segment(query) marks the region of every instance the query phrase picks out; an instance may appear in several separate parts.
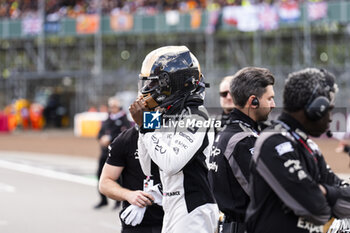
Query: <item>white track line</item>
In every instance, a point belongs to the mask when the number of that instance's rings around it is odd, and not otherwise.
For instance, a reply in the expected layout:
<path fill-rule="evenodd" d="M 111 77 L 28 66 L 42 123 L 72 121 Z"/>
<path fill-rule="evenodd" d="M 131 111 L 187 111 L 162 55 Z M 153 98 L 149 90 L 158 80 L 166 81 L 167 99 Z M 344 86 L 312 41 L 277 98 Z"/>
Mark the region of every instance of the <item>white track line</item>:
<path fill-rule="evenodd" d="M 21 164 L 0 160 L 0 167 L 3 168 L 22 172 L 31 174 L 38 175 L 50 178 L 55 179 L 73 182 L 77 183 L 96 187 L 97 186 L 97 182 L 96 180 L 80 176 L 70 174 L 62 172 L 36 167 L 24 164 Z"/>

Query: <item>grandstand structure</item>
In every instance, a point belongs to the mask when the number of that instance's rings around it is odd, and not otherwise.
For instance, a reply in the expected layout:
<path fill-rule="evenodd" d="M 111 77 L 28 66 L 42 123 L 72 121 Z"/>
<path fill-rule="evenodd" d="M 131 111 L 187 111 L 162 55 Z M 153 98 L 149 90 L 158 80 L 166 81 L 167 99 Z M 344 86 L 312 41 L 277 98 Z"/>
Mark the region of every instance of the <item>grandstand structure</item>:
<path fill-rule="evenodd" d="M 138 73 L 143 59 L 148 52 L 158 47 L 166 45 L 187 45 L 198 59 L 207 82 L 211 83 L 211 87 L 208 91 L 207 106 L 218 106 L 218 83 L 222 77 L 233 73 L 244 66 L 259 66 L 269 68 L 277 77 L 276 97 L 280 96 L 286 74 L 300 68 L 311 66 L 329 69 L 337 75 L 340 91 L 337 104 L 342 107 L 348 106 L 350 100 L 347 93 L 350 83 L 349 77 L 350 59 L 350 1 L 333 1 L 327 2 L 326 14 L 314 20 L 309 20 L 307 3 L 299 4 L 300 16 L 289 22 L 279 20 L 277 27 L 267 28 L 255 28 L 251 30 L 238 30 L 237 22 L 231 22 L 226 9 L 221 9 L 214 11 L 199 9 L 187 13 L 163 12 L 152 15 L 134 13 L 130 14 L 104 15 L 99 11 L 92 15 L 83 15 L 76 18 L 63 18 L 51 21 L 45 20 L 43 1 L 39 1 L 39 17 L 26 19 L 0 19 L 0 109 L 15 99 L 24 98 L 34 101 L 48 88 L 52 91 L 61 93 L 72 117 L 75 113 L 85 111 L 91 106 L 105 103 L 107 98 L 117 92 L 128 90 L 136 92 L 137 88 Z M 281 105 L 281 100 L 277 98 L 277 105 Z"/>

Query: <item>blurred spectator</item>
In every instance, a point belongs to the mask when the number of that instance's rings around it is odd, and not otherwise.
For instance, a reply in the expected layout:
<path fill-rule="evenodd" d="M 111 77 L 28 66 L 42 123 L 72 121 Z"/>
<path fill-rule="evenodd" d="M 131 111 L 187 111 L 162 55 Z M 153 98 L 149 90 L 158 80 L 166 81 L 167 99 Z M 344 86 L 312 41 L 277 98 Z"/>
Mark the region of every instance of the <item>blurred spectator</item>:
<path fill-rule="evenodd" d="M 100 179 L 103 167 L 108 156 L 108 146 L 113 140 L 115 138 L 122 132 L 131 127 L 131 123 L 129 121 L 125 112 L 121 109 L 121 105 L 118 99 L 111 97 L 108 101 L 109 115 L 107 119 L 103 122 L 100 130 L 98 134 L 98 139 L 100 146 L 101 150 L 98 164 L 97 175 L 98 179 Z M 102 207 L 108 205 L 108 201 L 106 196 L 99 192 L 100 194 L 100 202 L 93 208 L 97 209 Z M 116 206 L 121 203 L 117 202 Z"/>
<path fill-rule="evenodd" d="M 9 131 L 12 131 L 18 128 L 23 129 L 29 129 L 30 125 L 30 112 L 29 110 L 30 106 L 30 102 L 25 99 L 21 98 L 16 100 L 11 104 L 5 107 L 3 113 L 7 120 L 7 127 Z"/>
<path fill-rule="evenodd" d="M 16 125 L 17 127 L 21 127 L 23 129 L 28 129 L 29 127 L 29 101 L 25 99 L 18 99 L 15 103 L 14 105 L 16 114 Z"/>
<path fill-rule="evenodd" d="M 99 112 L 108 112 L 108 107 L 105 105 L 100 105 L 99 108 Z"/>
<path fill-rule="evenodd" d="M 13 104 L 9 104 L 11 105 L 6 106 L 4 110 L 4 112 L 8 119 L 8 127 L 9 131 L 13 131 L 16 127 L 17 126 L 16 117 L 16 113 L 15 108 Z"/>
<path fill-rule="evenodd" d="M 91 106 L 90 108 L 89 106 L 88 112 L 98 112 L 95 106 Z"/>
<path fill-rule="evenodd" d="M 44 109 L 42 105 L 38 103 L 33 103 L 30 105 L 29 112 L 29 117 L 32 128 L 32 129 L 37 130 L 39 130 L 43 128 L 44 122 L 43 113 L 43 109 Z"/>
<path fill-rule="evenodd" d="M 53 93 L 49 96 L 47 103 L 43 111 L 43 113 L 45 120 L 46 124 L 44 125 L 47 127 L 58 127 L 67 126 L 67 123 L 64 122 L 67 116 L 67 108 L 62 104 L 61 99 L 62 95 L 61 90 L 58 89 Z"/>

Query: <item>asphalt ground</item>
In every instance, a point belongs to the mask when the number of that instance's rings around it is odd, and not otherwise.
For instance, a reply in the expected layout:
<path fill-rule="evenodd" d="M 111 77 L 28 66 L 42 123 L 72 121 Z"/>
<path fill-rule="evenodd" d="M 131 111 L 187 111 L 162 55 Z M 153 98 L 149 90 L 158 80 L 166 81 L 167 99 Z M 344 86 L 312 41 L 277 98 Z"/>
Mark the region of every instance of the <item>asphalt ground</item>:
<path fill-rule="evenodd" d="M 47 130 L 42 132 L 24 131 L 17 131 L 10 134 L 0 134 L 0 233 L 65 233 L 120 232 L 120 223 L 118 217 L 119 209 L 115 210 L 113 200 L 108 206 L 98 210 L 92 209 L 99 199 L 97 191 L 97 181 L 95 175 L 99 153 L 99 147 L 95 138 L 78 138 L 74 136 L 72 130 Z M 339 142 L 333 139 L 322 138 L 315 141 L 319 144 L 327 161 L 335 172 L 347 180 L 350 176 L 350 160 L 348 155 L 343 153 L 335 153 L 335 148 Z"/>
<path fill-rule="evenodd" d="M 95 139 L 75 138 L 72 132 L 68 131 L 62 132 L 48 132 L 16 132 L 12 134 L 0 134 L 0 233 L 91 233 L 96 232 L 113 233 L 120 232 L 120 223 L 118 217 L 119 209 L 113 209 L 115 201 L 110 201 L 108 206 L 96 210 L 92 207 L 100 200 L 97 191 L 97 180 L 95 175 L 97 167 L 97 161 L 99 148 Z"/>
<path fill-rule="evenodd" d="M 83 157 L 96 160 L 96 167 L 99 154 L 99 147 L 96 138 L 84 138 L 74 137 L 73 130 L 69 129 L 67 130 L 48 130 L 36 132 L 37 131 L 16 131 L 10 134 L 4 133 L 0 134 L 0 151 L 17 151 L 38 153 L 37 155 L 53 154 L 60 155 L 67 155 L 70 157 Z M 350 174 L 350 157 L 344 153 L 336 153 L 335 150 L 338 144 L 338 140 L 323 137 L 319 139 L 314 139 L 319 146 L 328 164 L 330 165 L 334 172 L 339 173 Z M 347 143 L 350 143 L 349 139 Z"/>
<path fill-rule="evenodd" d="M 19 152 L 0 152 L 0 232 L 5 233 L 45 233 L 50 232 L 54 233 L 65 232 L 69 233 L 80 232 L 90 233 L 97 232 L 106 232 L 104 233 L 120 232 L 120 224 L 118 218 L 118 210 L 113 209 L 113 204 L 111 201 L 109 206 L 95 211 L 92 207 L 98 201 L 97 186 L 97 179 L 93 176 L 95 160 L 83 158 L 65 156 L 41 155 L 39 157 L 31 153 Z M 42 160 L 38 160 L 42 156 L 46 158 Z"/>

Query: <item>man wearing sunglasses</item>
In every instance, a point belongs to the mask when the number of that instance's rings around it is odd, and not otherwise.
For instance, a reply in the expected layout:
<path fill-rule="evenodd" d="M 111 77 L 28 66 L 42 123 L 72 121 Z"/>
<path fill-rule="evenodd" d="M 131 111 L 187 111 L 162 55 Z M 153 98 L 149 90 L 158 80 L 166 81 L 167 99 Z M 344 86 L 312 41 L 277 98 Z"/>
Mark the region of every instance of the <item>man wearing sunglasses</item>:
<path fill-rule="evenodd" d="M 232 76 L 227 76 L 223 78 L 221 82 L 219 87 L 220 95 L 220 105 L 222 109 L 222 112 L 218 119 L 221 123 L 221 128 L 215 128 L 216 130 L 216 134 L 220 131 L 222 131 L 229 121 L 229 114 L 232 110 L 234 107 L 234 105 L 231 94 L 229 92 L 230 81 L 232 80 L 233 76 L 231 75 Z"/>
<path fill-rule="evenodd" d="M 232 96 L 235 107 L 230 113 L 229 118 L 229 122 L 225 129 L 217 135 L 210 158 L 210 165 L 209 180 L 220 210 L 225 216 L 223 227 L 224 233 L 243 233 L 245 229 L 244 222 L 246 209 L 250 199 L 248 195 L 249 165 L 252 157 L 254 145 L 260 131 L 258 123 L 262 121 L 266 121 L 271 110 L 275 107 L 273 86 L 274 84 L 274 77 L 270 71 L 264 68 L 248 67 L 240 70 L 234 75 L 230 84 L 230 93 Z"/>

